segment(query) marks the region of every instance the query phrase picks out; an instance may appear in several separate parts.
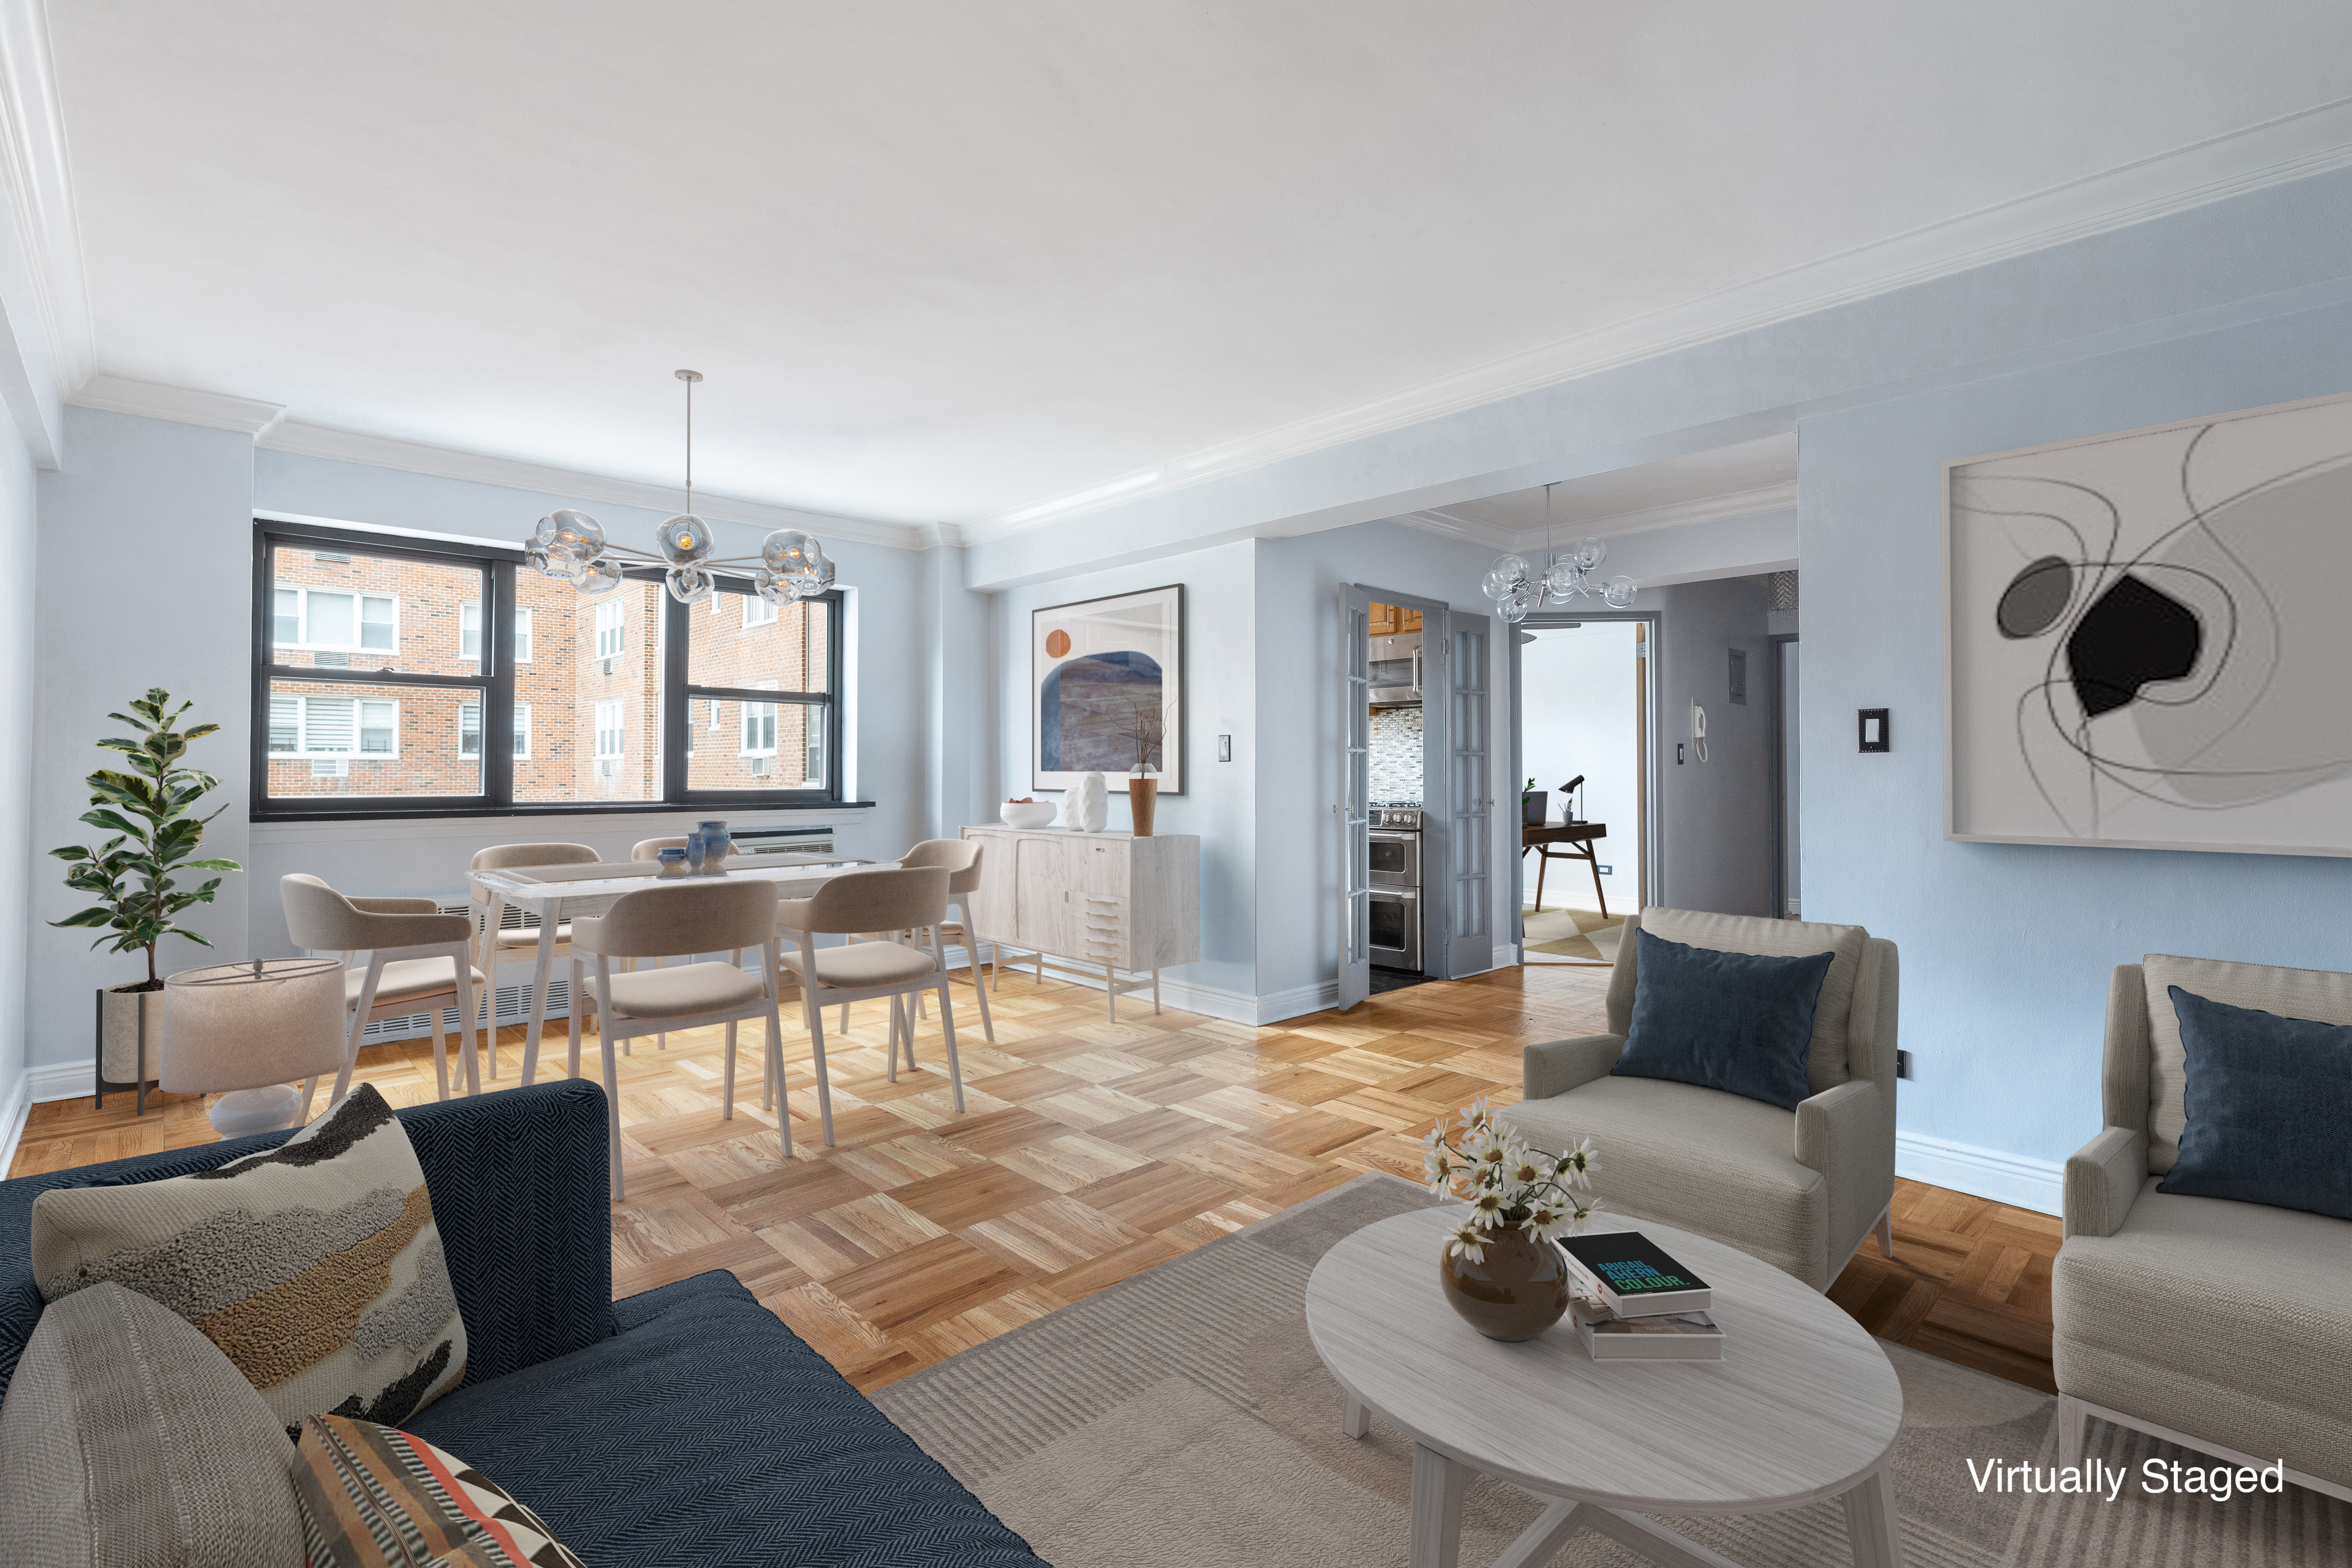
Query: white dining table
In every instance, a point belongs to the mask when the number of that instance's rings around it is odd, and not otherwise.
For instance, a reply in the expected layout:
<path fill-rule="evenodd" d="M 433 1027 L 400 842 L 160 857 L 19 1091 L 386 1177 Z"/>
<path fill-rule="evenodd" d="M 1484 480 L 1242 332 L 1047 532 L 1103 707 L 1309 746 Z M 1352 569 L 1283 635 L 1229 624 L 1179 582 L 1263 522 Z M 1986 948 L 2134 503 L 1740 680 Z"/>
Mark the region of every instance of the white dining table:
<path fill-rule="evenodd" d="M 512 868 L 469 872 L 469 882 L 488 899 L 484 966 L 494 1028 L 499 949 L 495 942 L 508 905 L 536 915 L 540 921 L 528 1001 L 529 1020 L 521 1081 L 526 1088 L 534 1082 L 558 930 L 568 920 L 602 914 L 625 894 L 653 887 L 718 880 L 708 877 L 663 877 L 657 861 L 631 861 Z M 806 899 L 843 872 L 888 864 L 848 858 L 832 857 L 776 867 L 730 867 L 723 879 L 774 881 L 780 899 Z"/>

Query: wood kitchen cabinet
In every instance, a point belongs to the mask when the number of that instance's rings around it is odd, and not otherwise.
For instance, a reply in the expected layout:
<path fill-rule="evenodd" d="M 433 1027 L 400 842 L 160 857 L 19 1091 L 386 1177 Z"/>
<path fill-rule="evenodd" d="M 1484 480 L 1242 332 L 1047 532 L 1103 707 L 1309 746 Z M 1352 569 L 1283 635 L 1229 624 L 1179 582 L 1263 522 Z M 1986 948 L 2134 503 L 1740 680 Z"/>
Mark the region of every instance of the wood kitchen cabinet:
<path fill-rule="evenodd" d="M 1139 838 L 1121 834 L 975 826 L 963 827 L 961 836 L 984 844 L 981 883 L 971 908 L 978 941 L 1034 955 L 1041 980 L 1048 965 L 1105 983 L 1109 1016 L 1115 1023 L 1118 996 L 1149 988 L 1159 1012 L 1159 969 L 1196 961 L 1200 955 L 1199 837 L 1186 834 Z M 1149 979 L 1121 979 L 1121 974 L 1149 973 Z"/>
<path fill-rule="evenodd" d="M 1423 612 L 1375 602 L 1370 605 L 1368 634 L 1374 637 L 1421 632 L 1423 628 Z"/>

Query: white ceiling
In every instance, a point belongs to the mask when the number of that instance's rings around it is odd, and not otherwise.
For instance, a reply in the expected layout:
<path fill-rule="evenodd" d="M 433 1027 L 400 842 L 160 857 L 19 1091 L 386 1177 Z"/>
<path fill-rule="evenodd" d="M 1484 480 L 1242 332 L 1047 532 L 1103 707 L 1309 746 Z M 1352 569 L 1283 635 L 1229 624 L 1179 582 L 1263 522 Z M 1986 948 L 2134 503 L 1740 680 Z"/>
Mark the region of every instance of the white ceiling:
<path fill-rule="evenodd" d="M 48 0 L 101 371 L 289 405 L 289 418 L 635 479 L 675 480 L 679 364 L 700 368 L 698 481 L 723 494 L 907 522 L 987 517 L 1409 389 L 2352 94 L 2352 5 L 2010 0 L 1623 3 L 1234 0 L 629 4 L 586 0 L 320 5 L 292 0 Z"/>

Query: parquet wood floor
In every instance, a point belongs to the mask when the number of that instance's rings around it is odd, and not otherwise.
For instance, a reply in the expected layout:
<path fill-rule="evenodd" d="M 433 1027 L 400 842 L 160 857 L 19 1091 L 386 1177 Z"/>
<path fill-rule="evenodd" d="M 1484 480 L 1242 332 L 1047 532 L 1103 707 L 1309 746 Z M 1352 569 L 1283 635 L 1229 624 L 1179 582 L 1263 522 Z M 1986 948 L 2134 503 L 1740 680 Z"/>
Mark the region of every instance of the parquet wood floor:
<path fill-rule="evenodd" d="M 1505 1106 L 1517 1100 L 1521 1045 L 1599 1029 L 1608 971 L 1540 966 L 1388 992 L 1346 1014 L 1322 1013 L 1262 1028 L 1129 1005 L 1109 1024 L 1099 993 L 1008 972 L 992 1000 L 997 1042 L 985 1042 L 967 989 L 957 1009 L 967 1111 L 952 1111 L 937 1016 L 918 1031 L 919 1071 L 887 1079 L 885 1004 L 857 1005 L 845 1037 L 826 1024 L 837 1145 L 820 1142 L 807 1033 L 788 1006 L 784 1039 L 796 1156 L 782 1159 L 772 1114 L 760 1110 L 758 1026 L 744 1027 L 735 1121 L 720 1121 L 721 1031 L 673 1033 L 667 1050 L 643 1039 L 619 1067 L 628 1197 L 611 1215 L 616 1295 L 725 1268 L 863 1389 L 877 1387 L 1370 1170 L 1419 1179 L 1418 1135 L 1480 1093 Z M 1942 1189 L 1903 1182 L 1895 1201 L 1896 1258 L 1884 1260 L 1868 1242 L 1832 1289 L 1832 1299 L 1877 1334 L 2021 1383 L 2050 1388 L 2049 1279 L 2059 1222 Z M 122 1094 L 97 1111 L 86 1099 L 35 1106 L 10 1174 L 54 1170 L 214 1140 L 199 1098 L 152 1095 L 143 1119 Z M 367 1047 L 359 1072 L 396 1104 L 421 1103 L 434 1093 L 429 1042 Z M 517 1082 L 521 1029 L 501 1029 L 501 1087 Z M 562 1070 L 560 1036 L 543 1059 Z M 597 1072 L 593 1037 L 583 1067 Z"/>

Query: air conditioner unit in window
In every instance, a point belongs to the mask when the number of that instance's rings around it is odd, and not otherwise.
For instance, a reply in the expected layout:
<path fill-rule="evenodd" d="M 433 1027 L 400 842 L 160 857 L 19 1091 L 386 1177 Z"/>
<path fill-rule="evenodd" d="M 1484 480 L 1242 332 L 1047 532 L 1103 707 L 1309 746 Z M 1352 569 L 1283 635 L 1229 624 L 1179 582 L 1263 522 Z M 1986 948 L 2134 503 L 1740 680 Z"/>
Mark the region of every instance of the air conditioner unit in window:
<path fill-rule="evenodd" d="M 615 672 L 616 659 L 609 657 L 599 660 L 599 673 L 608 677 Z"/>
<path fill-rule="evenodd" d="M 341 758 L 313 760 L 310 775 L 315 778 L 341 778 L 348 776 L 348 760 Z"/>
<path fill-rule="evenodd" d="M 620 770 L 620 758 L 604 758 L 597 761 L 597 774 L 602 777 L 616 777 Z"/>
<path fill-rule="evenodd" d="M 751 759 L 750 773 L 755 776 L 765 776 L 771 773 L 772 759 L 762 756 Z"/>

